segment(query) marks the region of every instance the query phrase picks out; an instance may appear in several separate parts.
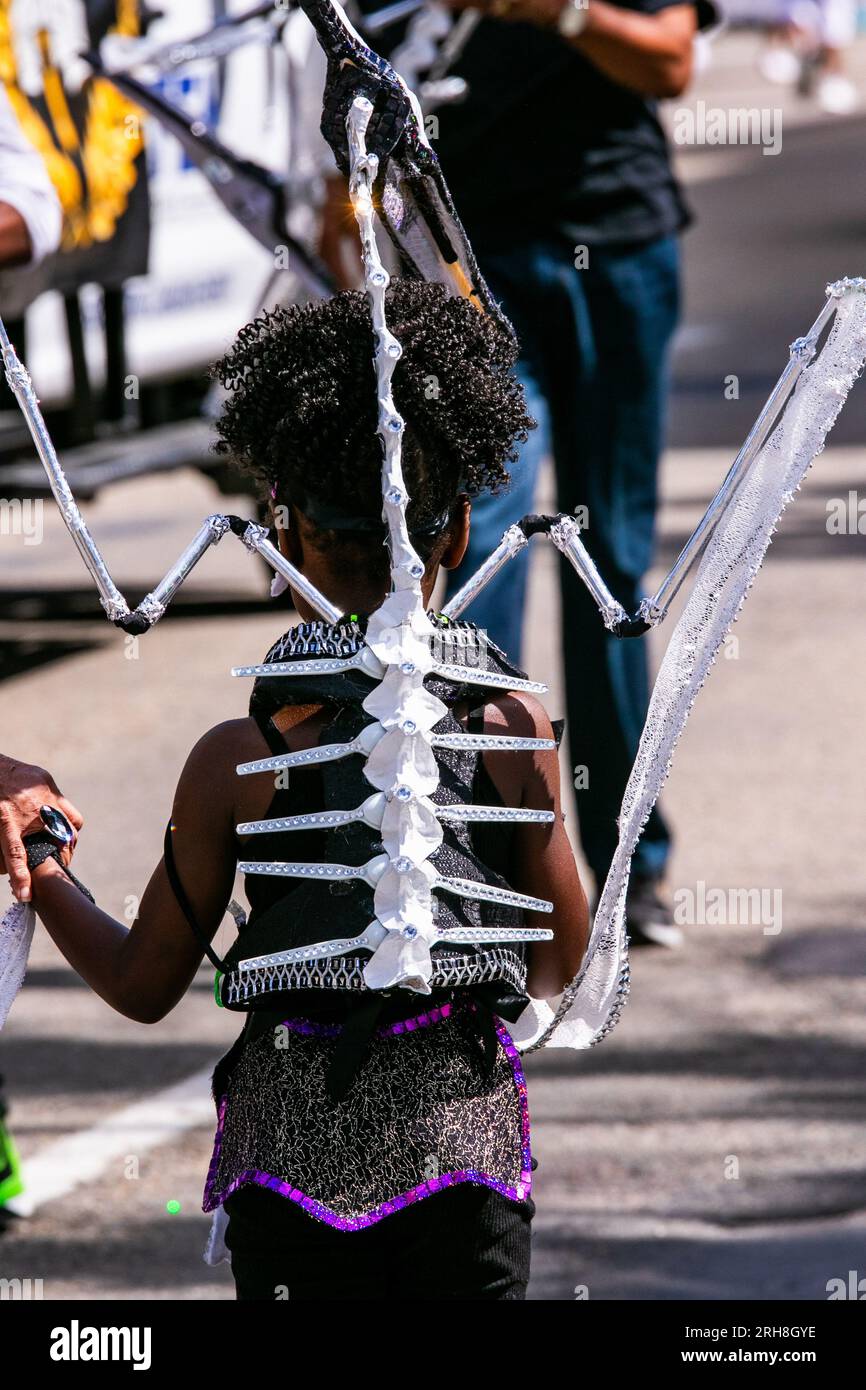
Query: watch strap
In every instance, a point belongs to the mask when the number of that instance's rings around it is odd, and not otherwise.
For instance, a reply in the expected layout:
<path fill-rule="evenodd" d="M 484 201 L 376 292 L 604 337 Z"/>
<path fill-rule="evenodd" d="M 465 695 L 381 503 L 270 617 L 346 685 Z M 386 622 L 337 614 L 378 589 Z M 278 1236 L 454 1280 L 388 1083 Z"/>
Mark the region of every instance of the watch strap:
<path fill-rule="evenodd" d="M 26 852 L 28 869 L 33 870 L 50 858 L 54 858 L 69 879 L 91 902 L 95 902 L 93 895 L 71 872 L 67 866 L 63 864 L 59 847 L 56 840 L 46 832 L 35 832 L 23 837 L 23 842 Z"/>

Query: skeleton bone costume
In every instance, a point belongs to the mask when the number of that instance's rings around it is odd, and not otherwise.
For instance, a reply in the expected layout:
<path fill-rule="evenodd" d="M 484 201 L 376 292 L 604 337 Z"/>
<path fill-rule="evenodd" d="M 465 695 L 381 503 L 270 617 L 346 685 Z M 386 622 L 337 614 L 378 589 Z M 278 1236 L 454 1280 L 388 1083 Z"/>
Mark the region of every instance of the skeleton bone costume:
<path fill-rule="evenodd" d="M 485 679 L 527 686 L 498 652 L 488 649 L 484 668 L 469 672 L 470 682 L 433 676 L 415 688 L 441 703 L 444 714 L 434 725 L 435 755 L 406 746 L 420 734 L 403 731 L 420 701 L 403 704 L 388 761 L 352 755 L 315 761 L 307 756 L 354 744 L 383 688 L 358 665 L 340 673 L 306 672 L 311 665 L 338 665 L 368 650 L 359 624 L 301 625 L 282 638 L 263 669 L 280 667 L 280 674 L 257 676 L 250 709 L 272 747 L 280 749 L 279 714 L 286 705 L 324 701 L 339 711 L 314 747 L 299 755 L 276 751 L 267 764 L 302 763 L 286 790 L 278 790 L 266 819 L 238 826 L 255 856 L 243 861 L 254 913 L 227 958 L 216 988 L 228 1007 L 251 1010 L 245 1034 L 214 1077 L 220 1120 L 204 1205 L 210 1210 L 245 1181 L 272 1187 L 339 1230 L 357 1230 L 441 1188 L 471 1180 L 518 1200 L 528 1197 L 531 1179 L 525 1085 L 518 1053 L 500 1018 L 516 1018 L 526 1005 L 524 941 L 549 934 L 522 926 L 522 906 L 546 907 L 507 888 L 508 820 L 550 820 L 551 813 L 503 809 L 476 749 L 450 711 L 462 700 L 481 703 L 498 688 Z M 443 655 L 460 657 L 474 645 L 474 628 L 441 626 Z M 318 648 L 334 655 L 320 663 L 305 658 Z M 283 876 L 303 879 L 286 896 Z M 411 659 L 395 648 L 398 669 Z M 290 862 L 270 858 L 288 851 Z M 313 803 L 322 811 L 296 811 Z"/>
<path fill-rule="evenodd" d="M 551 938 L 552 932 L 522 925 L 519 909 L 549 910 L 553 904 L 516 893 L 475 854 L 468 822 L 455 817 L 478 816 L 479 752 L 486 747 L 521 749 L 550 746 L 551 741 L 465 732 L 448 710 L 467 689 L 498 689 L 541 689 L 486 653 L 484 668 L 465 664 L 465 649 L 446 634 L 436 660 L 436 628 L 424 608 L 421 585 L 424 568 L 408 530 L 401 452 L 403 425 L 391 395 L 391 377 L 401 351 L 383 316 L 388 279 L 374 239 L 372 191 L 379 161 L 364 148 L 373 103 L 357 96 L 348 113 L 352 198 L 360 230 L 376 345 L 384 510 L 391 558 L 391 594 L 359 632 L 330 627 L 319 638 L 333 654 L 320 659 L 268 660 L 255 674 L 253 710 L 329 696 L 341 711 L 315 747 L 241 765 L 240 774 L 301 767 L 322 769 L 322 809 L 238 828 L 271 836 L 321 827 L 334 807 L 338 824 L 327 828 L 326 861 L 256 859 L 240 864 L 246 873 L 305 878 L 309 883 L 259 916 L 218 988 L 239 1007 L 291 984 L 368 994 L 344 1024 L 293 1017 L 281 1023 L 288 1036 L 280 1056 L 271 1029 L 249 1028 L 219 1103 L 220 1120 L 204 1205 L 213 1208 L 244 1182 L 268 1186 L 340 1230 L 356 1230 L 446 1187 L 465 1182 L 480 1183 L 518 1201 L 529 1195 L 531 1179 L 525 1084 L 517 1052 L 500 1019 L 525 1007 L 523 942 Z M 492 822 L 552 817 L 493 805 L 485 812 Z M 423 1011 L 406 1008 L 405 991 L 431 997 Z M 304 631 L 290 635 L 289 648 L 310 648 Z M 293 688 L 274 694 L 259 689 L 275 679 Z M 350 895 L 334 903 L 327 890 L 347 884 Z M 386 1008 L 383 995 L 403 991 L 404 1000 Z M 322 940 L 330 920 L 340 934 Z M 276 1100 L 280 1093 L 291 1098 L 281 1112 Z M 276 927 L 277 950 L 266 949 Z"/>
<path fill-rule="evenodd" d="M 264 530 L 230 517 L 211 517 L 153 594 L 131 613 L 82 519 L 50 443 L 26 372 L 0 329 L 6 374 L 24 410 L 60 507 L 114 623 L 140 633 L 157 621 L 195 563 L 230 530 L 259 552 L 323 615 L 324 624 L 297 628 L 260 667 L 243 670 L 255 679 L 251 708 L 271 742 L 272 757 L 239 767 L 239 774 L 277 768 L 315 769 L 318 808 L 276 801 L 264 821 L 237 829 L 251 837 L 245 869 L 254 909 L 216 982 L 220 1003 L 251 1012 L 244 1033 L 215 1076 L 220 1118 L 205 1206 L 216 1209 L 240 1184 L 268 1186 L 338 1230 L 359 1230 L 448 1185 L 478 1183 L 519 1202 L 529 1196 L 530 1155 L 520 1052 L 548 1045 L 591 1047 L 614 1026 L 629 988 L 623 911 L 631 855 L 698 690 L 766 552 L 777 519 L 815 457 L 866 357 L 866 281 L 839 281 L 807 337 L 794 344 L 790 362 L 717 496 L 656 595 L 630 616 L 615 603 L 582 546 L 574 518 L 528 518 L 511 528 L 483 568 L 446 607 L 444 626 L 424 612 L 420 582 L 424 569 L 407 528 L 400 445 L 403 427 L 389 385 L 400 350 L 383 316 L 387 281 L 373 234 L 373 199 L 409 273 L 438 280 L 495 314 L 411 97 L 389 66 L 363 45 L 332 0 L 304 3 L 329 60 L 323 130 L 350 179 L 376 339 L 383 506 L 391 557 L 391 593 L 363 625 L 349 621 L 269 543 Z M 486 580 L 536 533 L 546 533 L 576 567 L 597 601 L 605 625 L 625 639 L 661 622 L 696 558 L 704 552 L 696 584 L 664 658 L 624 804 L 619 844 L 579 974 L 557 1000 L 526 999 L 524 943 L 550 934 L 522 923 L 522 908 L 545 909 L 510 890 L 505 877 L 507 825 L 528 813 L 496 805 L 479 782 L 478 753 L 486 747 L 551 747 L 540 740 L 502 738 L 456 724 L 453 711 L 461 701 L 480 707 L 493 690 L 529 689 L 524 677 L 491 647 L 481 668 L 463 661 L 450 627 Z M 318 746 L 291 754 L 278 741 L 281 709 L 340 689 L 340 712 Z M 24 971 L 18 941 L 22 914 L 13 908 L 0 939 L 0 1014 Z M 305 1149 L 305 1112 L 329 1117 L 337 1134 L 355 1133 L 370 1162 L 322 1139 Z M 391 1120 L 411 1094 L 418 1106 L 397 1147 L 384 1142 Z M 297 1111 L 278 1112 L 287 1077 Z M 441 1098 L 458 1075 L 456 1108 Z M 301 880 L 288 896 L 272 885 Z M 218 1222 L 211 1257 L 220 1254 Z"/>

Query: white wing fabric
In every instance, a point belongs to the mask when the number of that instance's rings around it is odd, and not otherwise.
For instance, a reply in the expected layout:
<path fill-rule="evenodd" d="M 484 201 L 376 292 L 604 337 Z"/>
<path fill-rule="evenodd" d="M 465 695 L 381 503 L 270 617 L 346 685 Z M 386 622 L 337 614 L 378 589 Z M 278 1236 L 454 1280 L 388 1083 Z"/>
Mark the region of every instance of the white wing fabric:
<path fill-rule="evenodd" d="M 520 1050 L 531 1051 L 546 1045 L 586 1049 L 601 1040 L 616 1023 L 629 987 L 624 915 L 631 861 L 639 836 L 668 774 L 674 751 L 695 699 L 761 565 L 779 519 L 818 453 L 866 359 L 866 294 L 861 290 L 840 296 L 826 342 L 818 357 L 805 369 L 781 419 L 725 509 L 700 564 L 695 585 L 679 619 L 659 670 L 634 766 L 626 788 L 619 823 L 619 843 L 600 898 L 588 947 L 580 972 L 556 1001 L 533 1001 L 510 1029 Z"/>
<path fill-rule="evenodd" d="M 35 912 L 30 904 L 16 902 L 7 911 L 0 922 L 0 1030 L 4 1026 L 6 1019 L 23 981 L 27 966 L 35 925 Z"/>
<path fill-rule="evenodd" d="M 204 1262 L 210 1266 L 216 1266 L 221 1263 L 230 1261 L 230 1254 L 225 1242 L 225 1235 L 228 1225 L 228 1216 L 223 1205 L 219 1205 L 214 1212 L 203 1257 Z"/>

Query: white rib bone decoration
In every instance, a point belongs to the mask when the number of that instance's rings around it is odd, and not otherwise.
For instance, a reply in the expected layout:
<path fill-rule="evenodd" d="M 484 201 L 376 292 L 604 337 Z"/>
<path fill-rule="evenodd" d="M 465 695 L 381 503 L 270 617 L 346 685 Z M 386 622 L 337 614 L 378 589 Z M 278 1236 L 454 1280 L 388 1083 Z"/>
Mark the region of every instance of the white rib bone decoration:
<path fill-rule="evenodd" d="M 334 828 L 362 821 L 376 828 L 381 828 L 387 803 L 383 793 L 375 793 L 354 810 L 328 810 L 242 823 L 236 827 L 238 835 L 261 834 L 316 828 Z M 440 820 L 471 822 L 519 821 L 525 823 L 550 823 L 555 819 L 554 812 L 524 808 L 514 808 L 453 803 L 448 805 L 437 805 L 433 808 Z"/>
<path fill-rule="evenodd" d="M 341 744 L 322 745 L 239 765 L 241 775 L 331 761 L 356 753 L 365 754 L 364 776 L 384 799 L 369 798 L 359 810 L 335 813 L 345 819 L 319 822 L 330 825 L 371 817 L 380 828 L 385 852 L 362 866 L 289 862 L 243 862 L 238 866 L 243 873 L 330 879 L 362 879 L 373 887 L 376 919 L 360 937 L 320 943 L 254 960 L 255 969 L 298 960 L 324 959 L 363 947 L 373 952 L 363 971 L 366 985 L 376 990 L 400 986 L 429 994 L 432 971 L 431 947 L 444 938 L 435 925 L 433 889 L 536 911 L 552 911 L 552 903 L 501 887 L 438 875 L 429 858 L 444 840 L 440 816 L 431 796 L 440 783 L 434 748 L 555 748 L 554 741 L 479 734 L 433 735 L 432 729 L 447 713 L 447 705 L 424 686 L 425 676 L 434 671 L 458 680 L 530 690 L 544 689 L 531 681 L 491 678 L 478 668 L 436 662 L 432 648 L 438 634 L 425 609 L 422 582 L 425 567 L 411 542 L 405 515 L 409 499 L 402 470 L 401 448 L 404 424 L 392 397 L 391 378 L 402 351 L 385 320 L 385 293 L 390 280 L 378 253 L 373 222 L 373 190 L 379 160 L 366 152 L 365 134 L 374 106 L 359 96 L 350 107 L 347 124 L 350 159 L 350 194 L 360 234 L 366 286 L 376 342 L 375 359 L 378 401 L 378 433 L 383 443 L 382 494 L 391 564 L 391 593 L 368 620 L 364 648 L 354 656 L 236 668 L 235 674 L 257 676 L 326 674 L 358 669 L 381 678 L 362 704 L 372 720 L 355 739 Z M 552 932 L 539 928 L 472 929 L 448 932 L 447 940 L 479 942 L 551 939 Z"/>
<path fill-rule="evenodd" d="M 288 675 L 335 674 L 353 670 L 361 670 L 377 676 L 384 675 L 384 667 L 366 646 L 353 656 L 346 658 L 326 658 L 295 662 L 275 662 L 233 668 L 232 675 L 242 677 L 280 677 Z M 430 665 L 430 673 L 461 683 L 482 683 L 487 687 L 531 693 L 545 693 L 549 690 L 546 684 L 512 676 L 507 673 L 485 672 L 482 677 L 478 667 L 435 661 Z"/>
<path fill-rule="evenodd" d="M 408 856 L 398 852 L 406 849 L 405 840 L 391 844 L 396 856 L 390 857 L 391 853 L 376 856 L 365 864 L 356 866 L 340 864 L 293 861 L 240 861 L 237 868 L 243 873 L 258 873 L 266 876 L 316 878 L 333 880 L 359 879 L 375 887 L 392 866 L 410 879 L 416 865 Z M 549 901 L 502 887 L 471 880 L 436 875 L 430 881 L 431 886 L 481 900 L 524 907 L 528 910 L 547 912 L 553 909 Z M 423 850 L 423 844 L 419 843 L 418 850 Z"/>

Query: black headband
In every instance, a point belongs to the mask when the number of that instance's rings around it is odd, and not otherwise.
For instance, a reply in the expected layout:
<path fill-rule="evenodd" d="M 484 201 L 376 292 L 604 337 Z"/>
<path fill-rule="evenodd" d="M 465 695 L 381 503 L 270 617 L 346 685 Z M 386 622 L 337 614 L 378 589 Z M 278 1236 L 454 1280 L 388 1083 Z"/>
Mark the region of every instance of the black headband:
<path fill-rule="evenodd" d="M 305 495 L 302 501 L 296 503 L 300 511 L 317 526 L 325 530 L 384 533 L 386 528 L 382 517 L 373 517 L 347 512 L 330 503 Z M 431 539 L 440 533 L 447 525 L 451 516 L 453 504 L 431 521 L 409 529 L 409 535 L 423 539 Z"/>

